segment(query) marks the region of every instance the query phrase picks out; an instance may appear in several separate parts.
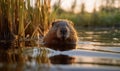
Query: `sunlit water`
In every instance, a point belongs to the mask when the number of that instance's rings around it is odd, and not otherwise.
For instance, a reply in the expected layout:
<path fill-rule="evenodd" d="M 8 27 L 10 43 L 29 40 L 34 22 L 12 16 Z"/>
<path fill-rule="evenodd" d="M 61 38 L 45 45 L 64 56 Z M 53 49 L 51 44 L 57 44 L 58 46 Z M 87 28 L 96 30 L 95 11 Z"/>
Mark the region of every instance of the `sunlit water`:
<path fill-rule="evenodd" d="M 29 48 L 26 47 L 26 48 L 19 50 L 12 50 L 12 49 L 7 52 L 1 52 L 0 57 L 0 71 L 78 71 L 82 70 L 89 71 L 120 71 L 120 31 L 116 29 L 111 30 L 105 29 L 97 30 L 99 29 L 93 30 L 78 30 L 79 40 L 76 47 L 77 47 L 77 49 L 66 51 L 56 51 L 48 48 L 44 48 L 44 46 L 37 46 Z"/>

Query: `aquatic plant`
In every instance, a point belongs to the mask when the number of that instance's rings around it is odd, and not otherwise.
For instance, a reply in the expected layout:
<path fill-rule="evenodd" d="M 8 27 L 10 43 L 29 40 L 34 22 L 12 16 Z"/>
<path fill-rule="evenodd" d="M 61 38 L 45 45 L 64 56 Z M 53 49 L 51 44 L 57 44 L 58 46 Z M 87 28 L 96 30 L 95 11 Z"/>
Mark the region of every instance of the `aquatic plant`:
<path fill-rule="evenodd" d="M 7 41 L 9 40 L 13 40 L 17 39 L 18 40 L 26 38 L 36 39 L 37 37 L 44 36 L 45 32 L 46 32 L 50 25 L 50 23 L 52 19 L 52 17 L 50 13 L 50 0 L 33 0 L 35 1 L 35 5 L 31 5 L 30 2 L 32 1 L 28 0 L 0 0 L 0 41 L 3 40 Z"/>

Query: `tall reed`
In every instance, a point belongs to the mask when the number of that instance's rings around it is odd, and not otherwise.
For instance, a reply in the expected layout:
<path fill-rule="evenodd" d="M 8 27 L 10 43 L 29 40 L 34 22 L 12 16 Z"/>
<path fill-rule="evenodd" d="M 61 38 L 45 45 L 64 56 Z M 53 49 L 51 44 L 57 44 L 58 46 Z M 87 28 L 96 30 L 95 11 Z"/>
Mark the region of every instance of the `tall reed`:
<path fill-rule="evenodd" d="M 11 19 L 10 14 L 10 4 L 9 4 L 11 0 L 0 0 L 0 40 L 4 41 L 5 39 L 5 43 L 7 39 L 7 41 L 12 40 L 14 39 L 14 35 L 12 31 L 12 25 L 11 21 L 10 17 Z"/>
<path fill-rule="evenodd" d="M 0 41 L 2 40 L 6 40 L 6 41 L 8 40 L 15 39 L 15 36 L 17 36 L 18 40 L 24 38 L 33 38 L 37 36 L 37 37 L 42 36 L 44 36 L 45 32 L 46 32 L 50 25 L 50 22 L 52 19 L 50 15 L 50 2 L 52 1 L 48 0 L 33 0 L 35 1 L 35 5 L 34 7 L 30 5 L 31 0 L 0 0 Z M 10 36 L 7 36 L 8 35 Z"/>

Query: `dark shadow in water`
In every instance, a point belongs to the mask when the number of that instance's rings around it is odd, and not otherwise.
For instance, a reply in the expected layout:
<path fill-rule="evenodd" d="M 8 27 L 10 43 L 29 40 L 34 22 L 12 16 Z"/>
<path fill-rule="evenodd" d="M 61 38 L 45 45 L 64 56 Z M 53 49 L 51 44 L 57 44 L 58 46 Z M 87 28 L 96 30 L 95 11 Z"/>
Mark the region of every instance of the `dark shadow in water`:
<path fill-rule="evenodd" d="M 65 51 L 69 50 L 76 49 L 76 44 L 55 44 L 53 45 L 44 45 L 48 48 L 50 48 L 56 50 Z"/>
<path fill-rule="evenodd" d="M 72 57 L 65 55 L 59 55 L 51 57 L 50 56 L 50 60 L 52 64 L 70 64 L 74 63 L 75 58 L 73 57 Z"/>
<path fill-rule="evenodd" d="M 0 49 L 2 49 L 7 50 L 13 48 L 11 49 L 18 48 L 16 45 L 16 42 L 14 41 L 10 41 L 6 42 L 0 42 Z"/>

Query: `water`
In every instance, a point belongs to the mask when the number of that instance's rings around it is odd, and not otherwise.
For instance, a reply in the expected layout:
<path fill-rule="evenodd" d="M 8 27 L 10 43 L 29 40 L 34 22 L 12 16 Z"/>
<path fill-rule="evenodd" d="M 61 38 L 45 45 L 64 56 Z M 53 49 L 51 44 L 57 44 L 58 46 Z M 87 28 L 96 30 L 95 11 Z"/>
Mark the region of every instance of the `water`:
<path fill-rule="evenodd" d="M 11 49 L 5 52 L 3 50 L 0 55 L 0 71 L 38 71 L 78 71 L 82 70 L 89 71 L 120 71 L 120 31 L 117 29 L 93 29 L 95 30 L 89 29 L 87 30 L 81 29 L 79 31 L 78 29 L 79 41 L 76 47 L 77 47 L 77 49 L 65 51 L 56 51 L 48 48 L 44 48 L 44 46 L 36 46 L 28 48 L 29 47 L 24 48 L 20 50 L 15 49 Z"/>

